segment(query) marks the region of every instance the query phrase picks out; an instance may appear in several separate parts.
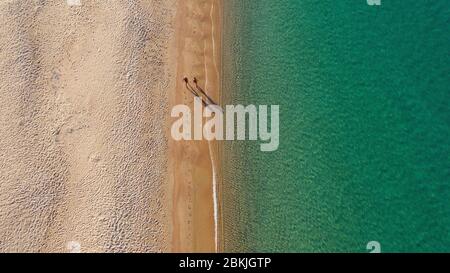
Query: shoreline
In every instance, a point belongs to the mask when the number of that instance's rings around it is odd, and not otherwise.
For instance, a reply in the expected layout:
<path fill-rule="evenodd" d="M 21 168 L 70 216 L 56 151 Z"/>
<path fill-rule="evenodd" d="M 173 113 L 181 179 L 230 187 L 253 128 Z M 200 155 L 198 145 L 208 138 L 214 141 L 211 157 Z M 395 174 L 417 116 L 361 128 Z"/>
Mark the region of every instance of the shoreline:
<path fill-rule="evenodd" d="M 175 142 L 170 136 L 170 127 L 173 119 L 169 118 L 168 130 L 169 148 L 169 193 L 173 196 L 171 213 L 172 223 L 172 252 L 217 252 L 221 250 L 220 240 L 220 176 L 219 142 L 214 141 L 185 141 Z M 175 21 L 175 37 L 171 52 L 171 61 L 177 69 L 174 74 L 175 86 L 169 96 L 170 108 L 178 104 L 193 105 L 193 96 L 186 91 L 182 80 L 185 76 L 191 79 L 197 77 L 200 84 L 212 98 L 220 104 L 221 64 L 221 34 L 222 4 L 221 0 L 186 0 L 178 3 Z"/>

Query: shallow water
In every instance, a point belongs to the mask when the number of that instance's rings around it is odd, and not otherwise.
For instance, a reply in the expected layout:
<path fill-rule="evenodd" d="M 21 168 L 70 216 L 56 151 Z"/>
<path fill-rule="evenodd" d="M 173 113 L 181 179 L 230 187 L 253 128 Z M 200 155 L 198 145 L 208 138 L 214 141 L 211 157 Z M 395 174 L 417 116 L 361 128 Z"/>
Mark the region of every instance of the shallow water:
<path fill-rule="evenodd" d="M 450 5 L 447 0 L 425 1 L 383 1 L 380 7 L 368 6 L 365 1 L 312 1 L 226 0 L 225 5 L 224 35 L 223 101 L 229 104 L 280 104 L 280 147 L 276 152 L 264 153 L 259 150 L 259 142 L 226 142 L 224 152 L 224 187 L 223 191 L 224 245 L 226 251 L 328 252 L 333 251 L 369 252 L 366 248 L 368 241 L 378 241 L 383 252 L 409 252 L 450 251 L 450 80 L 448 76 L 450 65 L 448 32 Z"/>

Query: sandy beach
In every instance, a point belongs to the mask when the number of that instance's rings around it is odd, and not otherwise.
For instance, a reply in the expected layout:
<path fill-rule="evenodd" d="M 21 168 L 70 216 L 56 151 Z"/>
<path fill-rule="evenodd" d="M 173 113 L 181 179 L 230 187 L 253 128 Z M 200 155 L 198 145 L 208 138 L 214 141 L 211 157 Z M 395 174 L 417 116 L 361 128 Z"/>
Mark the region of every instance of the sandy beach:
<path fill-rule="evenodd" d="M 173 207 L 173 252 L 212 252 L 220 250 L 220 220 L 219 191 L 220 183 L 219 146 L 217 142 L 199 141 L 183 141 L 177 142 L 170 139 L 169 144 L 170 155 L 169 160 L 170 185 L 172 185 L 174 194 Z M 190 80 L 195 76 L 211 98 L 220 104 L 220 93 L 221 41 L 221 1 L 213 0 L 194 0 L 190 1 L 180 1 L 177 9 L 175 51 L 173 62 L 177 63 L 176 77 L 177 81 L 175 92 L 170 94 L 170 105 L 184 104 L 193 107 L 193 96 L 186 89 L 182 79 L 187 76 Z"/>
<path fill-rule="evenodd" d="M 176 142 L 170 138 L 170 108 L 178 103 L 192 105 L 192 96 L 184 91 L 182 76 L 196 77 L 214 99 L 219 102 L 220 70 L 220 0 L 194 0 L 80 1 L 81 5 L 68 5 L 68 1 L 30 1 L 12 0 L 0 2 L 0 252 L 211 252 L 220 249 L 218 207 L 220 173 L 217 143 L 204 141 Z"/>

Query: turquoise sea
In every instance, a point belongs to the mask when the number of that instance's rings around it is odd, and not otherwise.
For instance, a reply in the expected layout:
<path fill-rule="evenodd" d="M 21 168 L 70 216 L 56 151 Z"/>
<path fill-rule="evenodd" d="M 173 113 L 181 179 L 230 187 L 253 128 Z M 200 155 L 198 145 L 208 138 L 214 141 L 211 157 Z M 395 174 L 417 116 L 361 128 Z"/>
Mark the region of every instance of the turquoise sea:
<path fill-rule="evenodd" d="M 368 252 L 366 247 L 369 241 L 379 241 L 382 252 L 450 252 L 450 2 L 446 0 L 382 0 L 382 6 L 368 6 L 365 0 L 279 0 L 224 0 L 223 102 L 227 104 L 280 104 L 280 148 L 271 154 L 259 151 L 259 141 L 226 142 L 224 148 L 223 191 L 224 251 L 269 252 Z"/>

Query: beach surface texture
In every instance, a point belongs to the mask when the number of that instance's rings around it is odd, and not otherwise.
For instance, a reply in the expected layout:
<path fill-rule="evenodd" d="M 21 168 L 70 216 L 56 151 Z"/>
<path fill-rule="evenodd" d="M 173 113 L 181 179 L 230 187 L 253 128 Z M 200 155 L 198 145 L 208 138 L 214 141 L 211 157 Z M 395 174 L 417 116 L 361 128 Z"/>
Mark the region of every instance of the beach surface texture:
<path fill-rule="evenodd" d="M 213 195 L 213 182 L 210 143 L 174 143 L 170 137 L 170 108 L 173 104 L 190 100 L 179 85 L 180 75 L 190 73 L 202 80 L 203 85 L 218 93 L 218 72 L 211 72 L 213 56 L 211 27 L 218 16 L 217 1 L 138 0 L 134 1 L 30 1 L 13 0 L 0 2 L 0 252 L 156 252 L 213 250 L 217 247 Z"/>

